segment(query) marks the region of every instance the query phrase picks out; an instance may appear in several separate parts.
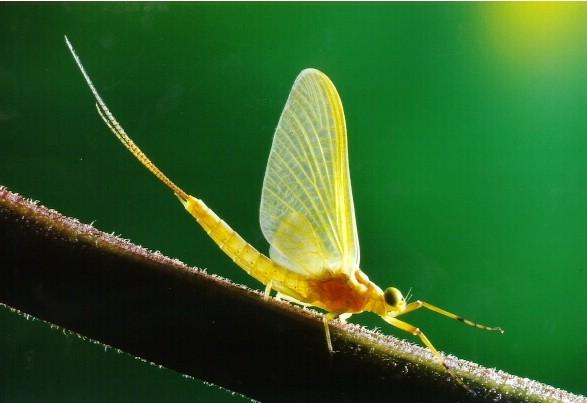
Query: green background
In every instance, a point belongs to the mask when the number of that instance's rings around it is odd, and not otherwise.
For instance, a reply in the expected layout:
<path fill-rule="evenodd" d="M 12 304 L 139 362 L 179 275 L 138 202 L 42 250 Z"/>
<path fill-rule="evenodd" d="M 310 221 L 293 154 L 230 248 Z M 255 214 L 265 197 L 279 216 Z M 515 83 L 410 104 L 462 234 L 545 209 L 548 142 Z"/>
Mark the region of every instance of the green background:
<path fill-rule="evenodd" d="M 381 287 L 392 285 L 468 318 L 506 329 L 505 335 L 479 331 L 428 312 L 413 312 L 404 319 L 422 328 L 441 351 L 586 395 L 586 371 L 587 157 L 587 5 L 567 4 L 206 4 L 88 4 L 0 5 L 0 184 L 98 228 L 257 289 L 262 287 L 232 264 L 183 210 L 171 193 L 143 170 L 112 136 L 97 115 L 92 98 L 63 42 L 67 33 L 109 106 L 130 134 L 165 172 L 187 191 L 198 196 L 262 252 L 268 250 L 257 221 L 263 174 L 275 126 L 295 76 L 305 67 L 317 67 L 330 76 L 341 94 L 347 117 L 351 172 L 364 271 Z M 0 401 L 187 401 L 199 396 L 217 400 L 230 398 L 230 394 L 76 338 L 0 308 Z M 364 313 L 352 320 L 416 342 L 413 338 Z"/>

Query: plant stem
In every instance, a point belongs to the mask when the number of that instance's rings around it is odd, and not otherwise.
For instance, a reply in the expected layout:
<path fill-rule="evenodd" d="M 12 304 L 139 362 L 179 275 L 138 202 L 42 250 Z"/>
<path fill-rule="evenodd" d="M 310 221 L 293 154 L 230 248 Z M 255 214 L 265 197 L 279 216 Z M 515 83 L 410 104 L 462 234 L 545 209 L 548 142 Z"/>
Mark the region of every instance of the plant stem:
<path fill-rule="evenodd" d="M 447 362 L 477 394 L 473 395 L 453 381 L 424 348 L 351 325 L 335 322 L 330 326 L 336 353 L 328 354 L 320 314 L 275 300 L 265 301 L 261 294 L 135 245 L 41 206 L 0 187 L 0 303 L 136 356 L 263 401 L 519 401 L 582 400 L 579 396 L 530 380 L 485 368 L 473 363 L 447 356 Z"/>

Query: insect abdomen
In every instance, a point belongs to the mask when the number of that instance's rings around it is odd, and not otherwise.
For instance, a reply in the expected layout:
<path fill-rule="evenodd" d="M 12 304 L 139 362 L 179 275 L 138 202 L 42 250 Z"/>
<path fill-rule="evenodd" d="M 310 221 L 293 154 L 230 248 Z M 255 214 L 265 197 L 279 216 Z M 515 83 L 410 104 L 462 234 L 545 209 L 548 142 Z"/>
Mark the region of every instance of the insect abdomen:
<path fill-rule="evenodd" d="M 275 281 L 281 283 L 288 283 L 294 280 L 290 278 L 292 274 L 261 253 L 246 241 L 235 231 L 219 217 L 200 200 L 190 195 L 184 205 L 184 206 L 220 248 L 238 265 L 253 277 L 264 284 L 266 284 L 270 281 Z"/>

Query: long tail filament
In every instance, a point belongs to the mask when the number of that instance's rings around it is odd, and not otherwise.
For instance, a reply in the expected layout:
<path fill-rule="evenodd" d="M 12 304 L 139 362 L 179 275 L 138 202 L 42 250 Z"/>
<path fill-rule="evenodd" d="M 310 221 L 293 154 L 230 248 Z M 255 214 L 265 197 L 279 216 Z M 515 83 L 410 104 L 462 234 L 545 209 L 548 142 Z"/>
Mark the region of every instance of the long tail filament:
<path fill-rule="evenodd" d="M 116 119 L 100 96 L 93 83 L 82 64 L 80 59 L 66 36 L 65 37 L 66 43 L 74 59 L 90 89 L 96 101 L 96 106 L 99 114 L 109 128 L 129 151 L 138 159 L 140 163 L 144 166 L 175 193 L 182 202 L 187 201 L 189 195 L 168 178 L 142 151 L 126 133 L 123 128 Z"/>

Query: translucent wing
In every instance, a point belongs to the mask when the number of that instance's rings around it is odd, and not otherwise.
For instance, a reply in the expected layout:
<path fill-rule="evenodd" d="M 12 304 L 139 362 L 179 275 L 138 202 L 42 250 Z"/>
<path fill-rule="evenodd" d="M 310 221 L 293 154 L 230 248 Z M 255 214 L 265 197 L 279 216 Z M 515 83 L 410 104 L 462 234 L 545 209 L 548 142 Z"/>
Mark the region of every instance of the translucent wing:
<path fill-rule="evenodd" d="M 295 81 L 275 132 L 263 185 L 260 213 L 260 222 L 264 236 L 271 245 L 270 257 L 290 269 L 310 275 L 318 275 L 324 270 L 341 271 L 349 274 L 358 268 L 360 257 L 348 164 L 346 126 L 342 105 L 335 87 L 326 75 L 316 69 L 304 69 Z"/>

